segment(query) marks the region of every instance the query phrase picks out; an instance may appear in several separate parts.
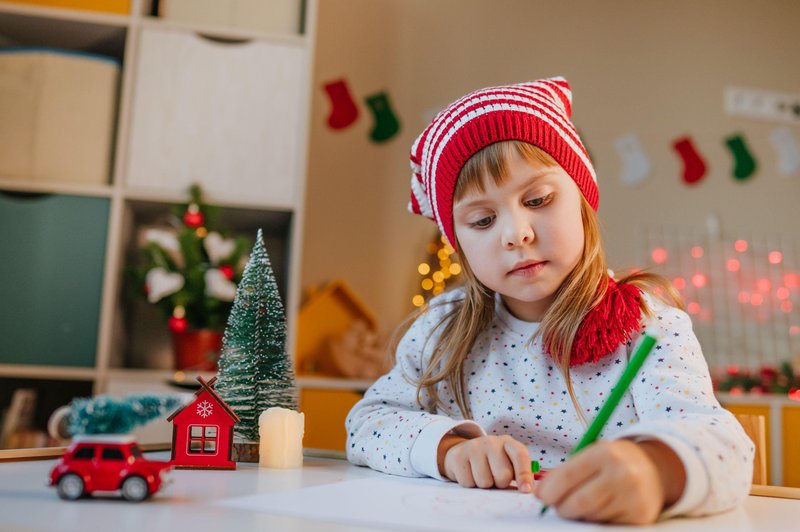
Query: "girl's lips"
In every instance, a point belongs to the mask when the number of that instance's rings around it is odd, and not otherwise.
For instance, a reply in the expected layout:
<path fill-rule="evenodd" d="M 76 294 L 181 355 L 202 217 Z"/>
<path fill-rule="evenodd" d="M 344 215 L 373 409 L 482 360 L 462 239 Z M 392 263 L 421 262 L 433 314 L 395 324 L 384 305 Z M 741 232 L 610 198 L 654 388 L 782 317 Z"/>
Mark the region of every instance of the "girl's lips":
<path fill-rule="evenodd" d="M 509 273 L 509 275 L 528 276 L 534 275 L 543 268 L 547 261 L 526 261 L 515 266 Z"/>

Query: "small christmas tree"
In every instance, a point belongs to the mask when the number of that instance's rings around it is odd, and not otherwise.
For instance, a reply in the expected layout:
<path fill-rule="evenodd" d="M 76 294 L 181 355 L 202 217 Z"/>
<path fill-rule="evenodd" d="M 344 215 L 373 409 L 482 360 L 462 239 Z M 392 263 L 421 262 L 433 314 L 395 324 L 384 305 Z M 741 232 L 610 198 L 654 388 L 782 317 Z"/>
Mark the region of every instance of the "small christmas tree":
<path fill-rule="evenodd" d="M 296 386 L 291 361 L 286 351 L 286 322 L 284 310 L 268 255 L 264 245 L 260 229 L 237 290 L 233 306 L 224 335 L 222 352 L 219 365 L 217 390 L 220 396 L 241 419 L 235 430 L 238 437 L 251 441 L 258 441 L 258 416 L 269 407 L 281 407 L 297 410 Z"/>

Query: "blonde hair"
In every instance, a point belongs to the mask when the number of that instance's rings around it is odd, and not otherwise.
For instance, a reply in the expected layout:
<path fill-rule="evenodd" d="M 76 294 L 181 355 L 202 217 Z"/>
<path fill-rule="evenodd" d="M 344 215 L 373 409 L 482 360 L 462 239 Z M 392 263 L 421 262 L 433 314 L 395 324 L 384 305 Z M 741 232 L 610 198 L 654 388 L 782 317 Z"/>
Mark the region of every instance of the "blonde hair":
<path fill-rule="evenodd" d="M 584 244 L 581 258 L 556 292 L 554 300 L 544 315 L 539 328 L 529 342 L 533 342 L 539 335 L 564 376 L 568 392 L 581 419 L 586 421 L 575 395 L 570 377 L 570 356 L 577 331 L 586 313 L 599 303 L 605 295 L 608 283 L 607 265 L 602 245 L 599 223 L 595 212 L 581 195 L 581 214 L 584 233 Z M 450 312 L 446 313 L 430 334 L 442 326 L 441 333 L 433 348 L 430 360 L 416 383 L 418 402 L 423 391 L 427 392 L 436 405 L 447 409 L 437 390 L 439 382 L 445 381 L 454 395 L 455 402 L 465 419 L 471 418 L 466 392 L 464 366 L 476 339 L 494 319 L 495 294 L 477 279 L 463 253 L 460 257 L 464 282 L 464 296 Z M 536 161 L 549 166 L 557 166 L 556 161 L 548 154 L 537 147 L 521 141 L 504 141 L 487 146 L 470 158 L 459 174 L 454 193 L 454 203 L 468 192 L 485 190 L 485 180 L 490 176 L 498 186 L 507 177 L 506 162 L 512 149 L 527 161 Z M 672 305 L 682 308 L 679 295 L 665 278 L 652 273 L 636 272 L 620 279 L 618 283 L 630 283 Z M 412 320 L 428 310 L 423 308 L 409 318 L 402 328 L 407 330 Z M 643 300 L 640 303 L 643 314 L 651 316 Z"/>

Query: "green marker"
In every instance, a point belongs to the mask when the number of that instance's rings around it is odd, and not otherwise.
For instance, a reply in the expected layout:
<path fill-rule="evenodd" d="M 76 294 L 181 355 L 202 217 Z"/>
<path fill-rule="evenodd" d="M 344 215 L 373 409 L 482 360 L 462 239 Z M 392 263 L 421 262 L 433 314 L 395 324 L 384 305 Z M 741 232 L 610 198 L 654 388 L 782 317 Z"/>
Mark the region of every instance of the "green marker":
<path fill-rule="evenodd" d="M 575 448 L 571 451 L 570 456 L 575 455 L 584 448 L 597 440 L 601 432 L 624 395 L 628 390 L 634 378 L 657 342 L 656 338 L 646 331 L 639 346 L 627 365 L 615 387 L 611 391 L 610 395 L 596 417 L 590 425 L 584 435 Z M 547 511 L 548 506 L 544 505 L 540 513 L 540 517 Z"/>

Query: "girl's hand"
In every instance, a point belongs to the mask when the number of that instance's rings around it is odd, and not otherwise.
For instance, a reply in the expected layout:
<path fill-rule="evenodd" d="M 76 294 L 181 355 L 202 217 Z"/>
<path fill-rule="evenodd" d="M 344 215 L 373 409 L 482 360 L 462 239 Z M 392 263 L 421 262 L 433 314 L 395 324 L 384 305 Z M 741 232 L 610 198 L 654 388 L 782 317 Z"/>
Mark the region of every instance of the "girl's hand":
<path fill-rule="evenodd" d="M 564 465 L 549 471 L 536 487 L 536 494 L 543 503 L 554 507 L 563 518 L 598 522 L 643 525 L 655 522 L 663 509 L 679 499 L 685 483 L 685 472 L 679 459 L 669 447 L 659 441 L 646 441 L 637 443 L 629 440 L 600 441 L 588 447 L 568 460 Z"/>
<path fill-rule="evenodd" d="M 531 492 L 533 484 L 530 456 L 527 447 L 509 436 L 484 436 L 471 439 L 466 439 L 453 435 L 447 435 L 441 441 L 439 447 L 439 468 L 442 475 L 466 487 L 496 488 L 507 488 L 514 479 L 520 492 Z"/>

